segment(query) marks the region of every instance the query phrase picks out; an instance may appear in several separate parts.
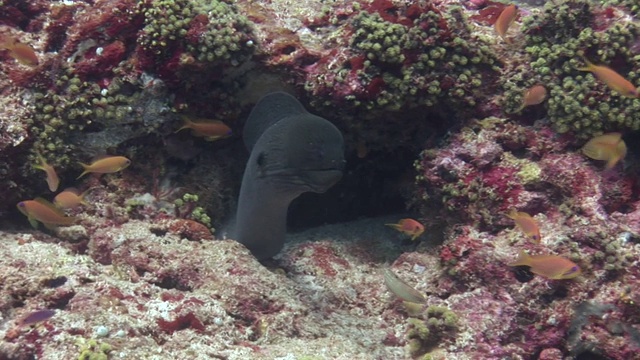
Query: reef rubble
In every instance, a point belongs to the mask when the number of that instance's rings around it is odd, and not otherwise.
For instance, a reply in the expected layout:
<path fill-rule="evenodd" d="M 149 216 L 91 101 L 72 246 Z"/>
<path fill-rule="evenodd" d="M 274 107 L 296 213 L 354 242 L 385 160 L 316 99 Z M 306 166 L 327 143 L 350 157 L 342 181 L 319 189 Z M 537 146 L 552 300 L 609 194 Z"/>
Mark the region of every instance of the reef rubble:
<path fill-rule="evenodd" d="M 72 1 L 0 0 L 0 258 L 0 359 L 336 359 L 519 359 L 523 360 L 598 359 L 640 359 L 640 165 L 640 99 L 620 87 L 640 85 L 640 8 L 634 0 L 517 1 L 518 11 L 505 33 L 496 35 L 495 22 L 510 4 L 488 0 L 386 0 L 300 1 L 78 0 Z M 346 166 L 343 179 L 324 195 L 303 196 L 291 204 L 286 245 L 273 259 L 258 262 L 244 246 L 227 237 L 248 154 L 240 140 L 250 108 L 265 92 L 286 91 L 297 97 L 306 109 L 332 122 L 344 135 Z M 62 188 L 78 188 L 84 202 L 64 212 L 74 225 L 32 227 L 15 204 L 31 199 L 55 200 L 40 163 L 55 167 Z M 575 278 L 547 279 L 528 266 L 510 266 L 523 250 L 532 255 L 555 255 L 574 264 L 582 272 Z M 120 172 L 80 177 L 82 165 L 105 155 L 125 156 L 132 164 Z M 384 269 L 421 294 L 424 304 L 404 303 L 384 286 Z M 411 216 L 427 229 L 414 241 L 386 226 Z M 213 137 L 179 129 L 188 121 L 222 123 L 226 133 Z M 527 213 L 542 238 L 534 242 L 510 215 L 515 211 Z M 607 133 L 617 140 L 595 153 L 583 149 L 588 140 Z M 527 104 L 528 91 L 543 85 L 545 97 Z M 589 63 L 614 71 L 615 80 L 604 78 Z"/>

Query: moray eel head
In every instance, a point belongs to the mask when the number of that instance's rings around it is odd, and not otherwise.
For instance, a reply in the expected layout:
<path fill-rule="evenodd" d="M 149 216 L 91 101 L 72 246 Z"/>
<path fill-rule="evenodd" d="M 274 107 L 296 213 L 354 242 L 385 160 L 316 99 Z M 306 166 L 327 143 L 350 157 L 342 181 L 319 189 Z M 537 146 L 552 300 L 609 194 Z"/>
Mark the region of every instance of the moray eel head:
<path fill-rule="evenodd" d="M 273 93 L 266 96 L 256 104 L 245 125 L 245 143 L 251 152 L 242 181 L 233 237 L 244 245 L 259 259 L 265 259 L 278 253 L 283 246 L 285 238 L 287 210 L 291 201 L 305 192 L 323 193 L 341 179 L 345 163 L 344 156 L 344 141 L 341 133 L 334 125 L 325 119 L 308 113 L 296 99 L 285 93 Z"/>
<path fill-rule="evenodd" d="M 286 191 L 294 198 L 304 192 L 312 192 L 323 193 L 340 180 L 345 163 L 343 138 L 340 132 L 334 125 L 322 118 L 309 114 L 305 114 L 283 119 L 265 132 L 262 139 L 269 140 L 267 144 L 255 159 L 258 177 L 274 185 L 280 191 Z"/>

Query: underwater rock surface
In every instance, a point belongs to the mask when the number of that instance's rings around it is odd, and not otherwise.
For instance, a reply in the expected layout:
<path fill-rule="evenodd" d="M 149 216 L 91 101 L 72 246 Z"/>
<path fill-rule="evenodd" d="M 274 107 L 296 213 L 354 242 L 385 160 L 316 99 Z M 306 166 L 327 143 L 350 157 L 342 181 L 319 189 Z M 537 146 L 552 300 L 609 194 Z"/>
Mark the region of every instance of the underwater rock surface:
<path fill-rule="evenodd" d="M 298 1 L 78 0 L 74 1 L 6 0 L 0 6 L 0 346 L 0 359 L 144 358 L 149 359 L 560 359 L 573 358 L 636 359 L 640 344 L 640 134 L 640 101 L 629 88 L 640 86 L 640 7 L 635 0 L 559 0 L 529 7 L 537 1 L 519 1 L 514 20 L 496 34 L 495 22 L 510 4 L 491 1 L 432 0 L 413 2 L 390 0 Z M 243 245 L 227 237 L 228 222 L 235 212 L 246 155 L 241 138 L 250 109 L 264 94 L 275 91 L 292 93 L 307 110 L 333 123 L 344 136 L 346 165 L 342 180 L 325 194 L 299 198 L 291 204 L 296 231 L 290 231 L 281 253 L 260 263 Z M 523 250 L 533 256 L 551 255 L 580 268 L 581 274 L 573 279 L 551 280 L 537 266 L 509 266 Z M 383 286 L 385 268 L 424 297 L 424 305 L 405 304 Z M 77 178 L 86 164 L 108 155 L 128 158 L 130 166 L 118 172 Z M 415 240 L 386 226 L 407 217 L 426 228 Z M 64 189 L 80 197 L 64 212 L 48 204 Z M 204 127 L 225 129 L 225 135 L 180 130 L 187 118 Z M 37 199 L 47 214 L 22 213 L 15 207 L 19 202 Z M 507 216 L 515 211 L 528 214 L 526 227 Z M 604 133 L 613 141 L 584 146 Z M 533 100 L 528 96 L 541 85 L 546 90 Z M 307 230 L 304 224 L 322 224 L 335 223 Z"/>

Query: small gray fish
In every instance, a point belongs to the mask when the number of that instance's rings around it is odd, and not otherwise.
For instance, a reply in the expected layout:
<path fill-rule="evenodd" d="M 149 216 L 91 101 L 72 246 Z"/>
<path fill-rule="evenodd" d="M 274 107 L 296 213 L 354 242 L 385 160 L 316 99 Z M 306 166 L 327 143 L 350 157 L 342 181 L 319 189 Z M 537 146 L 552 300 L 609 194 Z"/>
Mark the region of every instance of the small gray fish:
<path fill-rule="evenodd" d="M 385 283 L 387 289 L 400 298 L 405 301 L 421 304 L 426 304 L 426 299 L 421 293 L 411 286 L 402 280 L 395 274 L 389 269 L 385 268 L 383 271 Z"/>

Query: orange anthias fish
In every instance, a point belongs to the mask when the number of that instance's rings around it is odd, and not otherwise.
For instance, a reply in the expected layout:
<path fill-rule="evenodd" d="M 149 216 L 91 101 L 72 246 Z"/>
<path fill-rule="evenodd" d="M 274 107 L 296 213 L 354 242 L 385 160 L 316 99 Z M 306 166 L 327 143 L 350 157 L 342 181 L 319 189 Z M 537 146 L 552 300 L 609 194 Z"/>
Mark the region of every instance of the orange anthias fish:
<path fill-rule="evenodd" d="M 45 171 L 46 175 L 46 181 L 51 192 L 55 192 L 58 188 L 60 181 L 58 176 L 53 166 L 49 165 L 41 154 L 37 152 L 38 161 L 41 163 L 38 165 L 34 165 L 34 168 Z"/>
<path fill-rule="evenodd" d="M 121 156 L 108 156 L 95 161 L 89 165 L 82 163 L 79 164 L 83 166 L 84 170 L 77 179 L 79 179 L 83 176 L 88 173 L 97 173 L 101 174 L 110 173 L 114 173 L 122 170 L 129 166 L 131 162 L 128 158 Z"/>
<path fill-rule="evenodd" d="M 515 262 L 508 264 L 510 266 L 529 266 L 531 271 L 535 274 L 551 279 L 571 279 L 577 277 L 582 272 L 578 265 L 567 259 L 559 256 L 551 255 L 538 255 L 532 256 L 523 251 L 519 255 Z"/>
<path fill-rule="evenodd" d="M 408 218 L 402 219 L 396 224 L 386 224 L 384 225 L 389 226 L 411 237 L 411 240 L 414 240 L 421 235 L 424 231 L 424 226 L 419 222 L 413 219 Z"/>
<path fill-rule="evenodd" d="M 511 4 L 503 9 L 499 16 L 494 25 L 495 30 L 498 35 L 506 41 L 509 42 L 505 37 L 508 30 L 511 25 L 515 20 L 518 14 L 518 8 L 515 4 Z"/>
<path fill-rule="evenodd" d="M 547 92 L 545 87 L 541 85 L 534 85 L 526 91 L 523 98 L 523 102 L 520 108 L 521 111 L 525 107 L 539 104 L 543 102 L 547 96 Z"/>
<path fill-rule="evenodd" d="M 615 71 L 605 66 L 595 65 L 585 58 L 583 58 L 587 66 L 579 68 L 576 70 L 584 71 L 588 71 L 594 74 L 596 78 L 605 83 L 610 88 L 622 95 L 626 97 L 637 98 L 639 94 L 635 86 L 622 76 Z"/>
<path fill-rule="evenodd" d="M 33 66 L 37 66 L 39 62 L 36 54 L 34 50 L 31 46 L 21 43 L 15 41 L 15 39 L 5 38 L 0 43 L 0 49 L 5 49 L 9 51 L 10 56 L 17 60 L 19 62 L 24 65 Z"/>
<path fill-rule="evenodd" d="M 533 240 L 538 243 L 540 243 L 541 239 L 539 228 L 534 218 L 527 213 L 523 212 L 518 212 L 513 209 L 507 216 L 512 219 L 513 219 L 517 227 L 529 238 Z"/>
<path fill-rule="evenodd" d="M 627 152 L 627 148 L 625 143 L 622 139 L 620 133 L 615 132 L 597 136 L 588 141 L 581 149 L 582 153 L 588 157 L 595 160 L 603 160 L 607 161 L 605 168 L 609 169 L 615 166 L 618 162 L 624 158 Z"/>
<path fill-rule="evenodd" d="M 225 124 L 221 121 L 215 120 L 213 121 L 209 120 L 205 121 L 193 121 L 189 116 L 183 116 L 184 125 L 175 132 L 178 132 L 184 129 L 191 129 L 192 135 L 199 137 L 204 137 L 208 141 L 213 141 L 229 137 L 232 134 L 232 130 Z"/>
<path fill-rule="evenodd" d="M 66 226 L 74 224 L 75 218 L 66 216 L 63 212 L 48 201 L 41 198 L 37 198 L 33 200 L 27 200 L 19 202 L 17 205 L 18 210 L 26 216 L 33 227 L 37 229 L 38 222 L 42 222 L 47 228 L 55 227 L 57 225 L 62 225 Z"/>
<path fill-rule="evenodd" d="M 76 207 L 80 205 L 89 205 L 84 201 L 84 197 L 91 189 L 86 190 L 85 192 L 81 193 L 75 188 L 66 188 L 65 190 L 56 195 L 53 202 L 55 206 L 61 209 L 71 209 Z"/>

